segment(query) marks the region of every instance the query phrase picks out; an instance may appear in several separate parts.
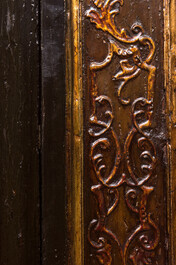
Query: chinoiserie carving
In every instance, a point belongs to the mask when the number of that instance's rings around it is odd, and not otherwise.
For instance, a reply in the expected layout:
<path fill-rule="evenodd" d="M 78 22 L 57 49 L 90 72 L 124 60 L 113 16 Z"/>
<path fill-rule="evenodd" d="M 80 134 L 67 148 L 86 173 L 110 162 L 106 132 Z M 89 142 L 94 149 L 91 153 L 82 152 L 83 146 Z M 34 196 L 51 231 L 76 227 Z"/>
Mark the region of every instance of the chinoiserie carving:
<path fill-rule="evenodd" d="M 103 62 L 93 62 L 90 64 L 91 80 L 91 87 L 92 113 L 90 117 L 90 126 L 89 131 L 92 141 L 90 149 L 90 156 L 97 180 L 97 184 L 92 186 L 91 190 L 95 197 L 98 207 L 97 219 L 91 220 L 88 231 L 88 239 L 96 254 L 99 264 L 112 265 L 112 250 L 113 246 L 112 242 L 116 243 L 121 259 L 120 264 L 128 265 L 130 260 L 134 265 L 145 264 L 153 264 L 152 260 L 155 254 L 155 250 L 159 242 L 159 231 L 148 210 L 147 203 L 151 193 L 154 192 L 154 187 L 146 183 L 154 173 L 156 164 L 156 151 L 148 132 L 152 122 L 154 88 L 155 74 L 156 68 L 151 64 L 155 50 L 155 44 L 151 37 L 144 34 L 144 30 L 141 24 L 135 23 L 131 28 L 131 35 L 127 34 L 126 30 L 117 28 L 115 20 L 120 11 L 120 6 L 124 5 L 124 0 L 93 0 L 93 5 L 90 9 L 86 11 L 86 16 L 90 18 L 90 21 L 96 25 L 96 28 L 108 33 L 108 53 Z M 148 71 L 148 88 L 147 98 L 142 97 L 135 99 L 131 106 L 132 127 L 125 141 L 123 150 L 121 150 L 118 138 L 113 128 L 113 122 L 114 116 L 112 103 L 110 98 L 104 95 L 99 95 L 96 80 L 96 72 L 101 69 L 105 68 L 111 61 L 114 54 L 118 55 L 120 62 L 120 71 L 112 75 L 112 80 L 120 80 L 120 84 L 117 92 L 118 98 L 121 104 L 126 105 L 130 104 L 130 99 L 123 99 L 121 93 L 125 85 L 131 80 L 139 76 L 142 70 Z M 109 215 L 115 210 L 119 200 L 119 195 L 118 188 L 124 184 L 126 206 L 137 216 L 138 220 L 137 224 L 122 246 L 118 239 L 118 235 L 115 234 L 106 227 L 106 221 Z M 141 46 L 147 47 L 148 52 L 146 56 L 142 56 L 140 49 Z M 132 151 L 134 147 L 137 152 L 140 162 L 136 163 Z M 123 172 L 119 171 L 119 167 L 122 162 L 125 169 Z M 105 158 L 111 153 L 111 160 L 110 162 Z"/>

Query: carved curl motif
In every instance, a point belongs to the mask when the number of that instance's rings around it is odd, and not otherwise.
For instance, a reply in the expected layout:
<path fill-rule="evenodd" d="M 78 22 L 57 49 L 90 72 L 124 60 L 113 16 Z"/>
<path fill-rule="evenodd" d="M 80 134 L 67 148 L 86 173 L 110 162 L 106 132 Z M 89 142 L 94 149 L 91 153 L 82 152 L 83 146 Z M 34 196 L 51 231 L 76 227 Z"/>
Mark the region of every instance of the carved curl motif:
<path fill-rule="evenodd" d="M 88 238 L 90 243 L 95 251 L 95 254 L 100 264 L 107 265 L 112 265 L 112 242 L 116 242 L 117 247 L 119 251 L 120 263 L 125 265 L 133 263 L 134 265 L 153 264 L 152 260 L 154 256 L 156 248 L 159 242 L 159 231 L 157 226 L 152 219 L 150 214 L 147 209 L 147 202 L 151 192 L 153 192 L 154 187 L 146 185 L 148 181 L 154 173 L 156 162 L 156 153 L 155 148 L 147 132 L 151 125 L 151 120 L 153 109 L 154 84 L 156 68 L 151 63 L 155 50 L 155 45 L 151 37 L 144 34 L 144 30 L 141 24 L 135 23 L 131 28 L 131 35 L 127 34 L 126 30 L 117 28 L 115 19 L 124 3 L 124 0 L 93 0 L 93 7 L 86 11 L 86 15 L 97 28 L 108 33 L 108 54 L 103 62 L 91 62 L 90 67 L 92 81 L 91 88 L 92 114 L 90 117 L 90 124 L 89 133 L 92 138 L 92 142 L 90 150 L 90 156 L 97 179 L 97 185 L 92 186 L 91 190 L 95 196 L 98 207 L 97 219 L 92 220 L 89 226 L 88 233 Z M 102 95 L 98 95 L 98 90 L 96 82 L 96 71 L 104 68 L 110 63 L 114 54 L 118 56 L 120 60 L 120 71 L 112 75 L 112 80 L 121 80 L 117 93 L 119 101 L 124 105 L 128 105 L 131 99 L 125 99 L 121 97 L 121 93 L 127 82 L 137 77 L 143 69 L 148 72 L 148 90 L 147 98 L 142 97 L 135 100 L 131 105 L 132 127 L 126 139 L 123 152 L 120 148 L 119 142 L 115 132 L 112 126 L 114 116 L 112 102 L 107 96 Z M 118 189 L 121 185 L 125 185 L 125 200 L 128 208 L 138 216 L 138 223 L 131 234 L 122 247 L 117 236 L 106 227 L 106 221 L 108 217 L 115 209 L 119 201 L 119 194 Z M 145 57 L 141 55 L 140 46 L 147 48 L 148 53 Z M 134 147 L 138 156 L 138 162 L 136 162 L 132 154 Z M 121 162 L 126 170 L 121 173 L 119 169 Z"/>

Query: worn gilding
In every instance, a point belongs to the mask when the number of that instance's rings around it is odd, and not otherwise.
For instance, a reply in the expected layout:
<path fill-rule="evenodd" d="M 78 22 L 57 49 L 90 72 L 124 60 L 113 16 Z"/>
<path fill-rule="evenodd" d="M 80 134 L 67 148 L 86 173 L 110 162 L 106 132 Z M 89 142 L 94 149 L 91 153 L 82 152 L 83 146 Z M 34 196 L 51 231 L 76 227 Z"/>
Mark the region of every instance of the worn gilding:
<path fill-rule="evenodd" d="M 66 172 L 67 174 L 67 196 L 68 226 L 69 242 L 70 246 L 68 251 L 69 253 L 69 264 L 82 265 L 83 263 L 83 248 L 84 250 L 83 235 L 84 231 L 83 224 L 83 216 L 82 212 L 83 204 L 83 194 L 82 190 L 83 174 L 83 119 L 82 96 L 82 58 L 81 60 L 82 53 L 80 40 L 81 38 L 81 10 L 79 0 L 66 1 L 67 7 L 67 26 L 66 51 L 67 59 L 66 79 L 67 85 L 66 108 L 67 132 L 66 136 L 67 148 L 66 156 L 67 164 Z"/>
<path fill-rule="evenodd" d="M 160 230 L 156 219 L 147 207 L 157 189 L 157 184 L 153 185 L 152 180 L 155 176 L 155 170 L 158 165 L 156 147 L 147 131 L 152 126 L 153 104 L 155 93 L 155 81 L 156 77 L 155 56 L 156 42 L 139 22 L 132 24 L 130 33 L 125 29 L 116 26 L 115 18 L 123 8 L 125 1 L 117 0 L 98 0 L 90 1 L 88 9 L 81 13 L 81 0 L 67 1 L 67 80 L 67 149 L 68 225 L 70 238 L 69 264 L 81 265 L 85 263 L 85 254 L 88 250 L 84 248 L 87 239 L 93 250 L 93 257 L 91 252 L 88 254 L 96 264 L 113 264 L 113 247 L 119 252 L 119 264 L 157 264 L 157 257 L 155 260 L 155 251 L 161 243 Z M 175 264 L 175 245 L 174 240 L 176 232 L 176 224 L 174 212 L 176 207 L 175 202 L 175 190 L 176 184 L 174 178 L 176 170 L 175 159 L 175 117 L 176 112 L 175 103 L 175 19 L 175 0 L 169 1 L 163 0 L 164 22 L 164 65 L 166 96 L 167 105 L 166 107 L 168 136 L 167 147 L 168 160 L 167 175 L 167 211 L 168 215 L 167 219 L 169 236 L 165 238 L 164 246 L 166 253 L 169 246 L 169 264 Z M 88 131 L 90 138 L 89 154 L 92 168 L 90 174 L 94 171 L 96 182 L 90 188 L 96 203 L 91 205 L 97 214 L 86 229 L 84 219 L 85 206 L 83 202 L 83 158 L 88 159 L 83 150 L 83 130 L 84 126 L 83 117 L 82 60 L 82 18 L 89 19 L 91 24 L 108 36 L 108 48 L 107 55 L 102 62 L 91 61 L 88 72 L 90 76 L 90 106 L 91 112 Z M 117 115 L 114 111 L 114 100 L 98 91 L 97 72 L 107 67 L 112 61 L 114 55 L 119 58 L 120 66 L 117 71 L 112 74 L 112 81 L 119 81 L 116 100 L 125 108 L 130 106 L 131 114 L 131 128 L 122 144 L 115 130 L 114 121 Z M 135 213 L 136 223 L 126 235 L 126 238 L 122 245 L 118 237 L 118 233 L 113 233 L 107 225 L 109 217 L 117 210 L 119 199 L 124 200 L 133 217 L 133 224 Z M 125 98 L 123 94 L 129 83 L 136 80 L 143 72 L 147 72 L 147 93 L 143 96 L 132 100 L 130 97 Z M 143 160 L 140 169 L 136 169 L 138 166 L 130 153 L 134 146 L 140 150 L 140 156 Z M 102 164 L 103 156 L 107 149 L 107 156 L 112 156 L 111 162 L 114 163 L 109 171 L 105 173 L 107 160 Z M 124 186 L 124 197 L 120 198 L 121 191 L 117 190 Z M 147 46 L 147 52 L 143 55 L 141 50 Z M 84 109 L 89 109 L 88 104 Z"/>
<path fill-rule="evenodd" d="M 167 149 L 168 157 L 167 186 L 168 195 L 167 198 L 167 211 L 168 213 L 167 218 L 169 237 L 168 247 L 169 251 L 169 264 L 175 265 L 176 261 L 176 245 L 175 241 L 176 231 L 176 178 L 175 179 L 176 173 L 176 126 L 176 95 L 175 91 L 176 85 L 176 67 L 175 69 L 176 61 L 176 0 L 164 0 L 164 63 L 165 77 L 166 99 L 167 103 L 166 110 L 167 118 L 168 140 Z"/>

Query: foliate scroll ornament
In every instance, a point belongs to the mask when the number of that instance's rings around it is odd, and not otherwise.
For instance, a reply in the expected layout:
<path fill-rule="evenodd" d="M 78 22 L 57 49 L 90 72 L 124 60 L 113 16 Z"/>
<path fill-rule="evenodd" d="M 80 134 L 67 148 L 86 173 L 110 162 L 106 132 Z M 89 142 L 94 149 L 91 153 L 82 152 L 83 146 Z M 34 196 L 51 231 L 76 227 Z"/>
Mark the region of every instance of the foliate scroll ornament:
<path fill-rule="evenodd" d="M 94 1 L 94 7 L 92 7 L 86 12 L 86 16 L 89 17 L 91 22 L 96 24 L 96 27 L 101 30 L 108 33 L 109 44 L 107 57 L 105 58 L 103 62 L 91 63 L 90 68 L 93 72 L 94 71 L 101 69 L 107 66 L 111 61 L 114 54 L 115 54 L 119 57 L 120 61 L 121 70 L 113 75 L 113 80 L 120 80 L 121 84 L 119 85 L 117 93 L 118 97 L 122 104 L 126 105 L 130 103 L 130 99 L 121 99 L 121 92 L 125 85 L 131 80 L 135 78 L 144 70 L 148 72 L 148 100 L 151 100 L 153 97 L 153 89 L 155 77 L 156 67 L 151 64 L 154 54 L 155 50 L 155 45 L 151 37 L 144 34 L 144 30 L 141 24 L 137 23 L 134 23 L 131 28 L 131 35 L 128 35 L 124 28 L 120 30 L 116 27 L 115 18 L 120 12 L 120 5 L 123 6 L 123 1 L 119 0 L 102 0 L 98 1 Z M 149 52 L 144 59 L 140 51 L 140 47 L 147 48 Z M 126 48 L 123 48 L 125 44 Z"/>
<path fill-rule="evenodd" d="M 90 188 L 97 203 L 97 217 L 90 222 L 88 233 L 88 239 L 100 264 L 107 265 L 113 265 L 113 260 L 112 251 L 115 242 L 118 249 L 120 264 L 126 265 L 131 263 L 135 265 L 152 264 L 159 241 L 159 231 L 157 226 L 152 219 L 152 215 L 148 211 L 147 203 L 151 193 L 154 192 L 154 187 L 147 184 L 149 180 L 155 174 L 156 160 L 156 152 L 155 147 L 149 136 L 149 132 L 152 122 L 154 86 L 156 68 L 151 64 L 155 50 L 155 44 L 151 37 L 144 34 L 144 30 L 141 24 L 137 23 L 132 25 L 130 34 L 125 30 L 116 25 L 117 20 L 116 18 L 124 4 L 124 0 L 93 0 L 91 8 L 86 11 L 86 15 L 96 26 L 96 28 L 108 34 L 108 53 L 103 62 L 93 62 L 90 64 L 91 80 L 91 91 L 92 113 L 90 117 L 90 122 L 89 133 L 91 138 L 90 157 L 95 174 L 97 183 Z M 110 97 L 103 95 L 99 95 L 96 79 L 96 72 L 108 66 L 111 62 L 114 54 L 118 56 L 120 64 L 120 71 L 111 75 L 114 81 L 120 81 L 117 91 L 118 98 L 121 104 L 126 105 L 130 104 L 130 98 L 126 99 L 122 98 L 121 93 L 126 84 L 131 80 L 137 78 L 143 70 L 148 72 L 148 88 L 147 98 L 142 97 L 135 100 L 131 105 L 132 127 L 125 141 L 123 150 L 121 150 L 119 140 L 113 128 L 113 122 L 114 116 L 112 103 Z M 109 215 L 116 210 L 119 200 L 119 195 L 118 188 L 123 185 L 125 192 L 124 196 L 126 204 L 130 211 L 136 214 L 137 221 L 136 225 L 122 246 L 117 235 L 107 227 L 107 222 Z M 143 48 L 145 52 L 143 56 L 142 52 Z M 134 159 L 133 153 L 137 154 Z"/>
<path fill-rule="evenodd" d="M 127 166 L 130 177 L 127 181 L 128 184 L 134 186 L 136 185 L 139 186 L 145 183 L 152 175 L 155 168 L 156 162 L 156 151 L 154 146 L 152 142 L 145 131 L 146 129 L 150 128 L 151 124 L 151 120 L 153 109 L 153 102 L 148 100 L 144 98 L 139 98 L 133 102 L 132 107 L 132 112 L 133 126 L 126 140 L 124 147 L 124 152 Z M 133 149 L 138 153 L 139 161 L 136 162 L 137 159 L 134 159 L 132 155 Z M 140 168 L 136 165 L 139 164 Z"/>
<path fill-rule="evenodd" d="M 124 254 L 124 264 L 128 264 L 130 259 L 134 265 L 145 264 L 154 264 L 153 259 L 155 255 L 154 249 L 158 246 L 160 235 L 159 230 L 157 226 L 152 219 L 150 214 L 147 210 L 147 202 L 151 192 L 153 192 L 154 188 L 150 186 L 144 186 L 132 188 L 128 187 L 125 196 L 126 202 L 128 206 L 131 210 L 137 214 L 140 221 L 140 224 L 136 227 L 134 231 L 131 235 L 127 240 L 125 245 Z"/>

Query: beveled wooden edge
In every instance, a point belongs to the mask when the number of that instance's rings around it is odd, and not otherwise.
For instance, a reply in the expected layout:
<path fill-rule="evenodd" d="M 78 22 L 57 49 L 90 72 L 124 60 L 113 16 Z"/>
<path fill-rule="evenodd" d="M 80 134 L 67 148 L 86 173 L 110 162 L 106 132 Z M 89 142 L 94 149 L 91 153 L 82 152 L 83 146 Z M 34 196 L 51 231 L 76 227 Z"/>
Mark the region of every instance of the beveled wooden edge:
<path fill-rule="evenodd" d="M 168 246 L 169 250 L 169 264 L 174 265 L 176 262 L 176 243 L 175 239 L 176 235 L 176 95 L 175 91 L 176 87 L 176 0 L 164 0 L 164 66 L 165 78 L 166 100 L 166 112 L 168 133 L 167 154 L 168 159 L 167 178 L 167 218 L 169 238 Z"/>
<path fill-rule="evenodd" d="M 68 243 L 68 264 L 73 265 L 84 265 L 84 244 L 83 191 L 83 103 L 82 98 L 83 94 L 82 87 L 82 46 L 81 42 L 82 36 L 81 23 L 81 9 L 80 0 L 66 0 L 66 22 L 67 26 L 66 35 L 66 118 L 66 165 L 67 187 L 66 197 L 67 203 Z M 164 22 L 164 70 L 165 76 L 164 80 L 166 92 L 166 112 L 168 133 L 167 154 L 168 158 L 167 179 L 167 219 L 169 238 L 168 246 L 169 250 L 169 264 L 174 265 L 176 262 L 176 243 L 175 239 L 176 235 L 176 0 L 163 0 Z"/>
<path fill-rule="evenodd" d="M 83 237 L 84 233 L 83 218 L 83 104 L 82 99 L 83 95 L 82 86 L 82 64 L 81 23 L 81 9 L 80 0 L 66 0 L 66 18 L 67 22 L 66 37 L 66 164 L 67 186 L 67 217 L 69 242 L 68 243 L 69 247 L 68 254 L 68 264 L 73 265 L 84 265 L 84 242 Z"/>
<path fill-rule="evenodd" d="M 170 19 L 169 4 L 169 0 L 165 0 L 163 1 L 164 19 L 164 85 L 166 92 L 166 111 L 167 117 L 166 119 L 168 131 L 168 137 L 170 140 L 170 121 L 169 117 L 170 107 L 170 86 L 169 82 L 170 78 L 169 74 L 170 72 L 169 67 L 170 69 L 169 60 L 170 40 Z M 170 178 L 170 161 L 167 170 L 167 220 L 169 220 L 168 224 L 167 222 L 168 229 L 168 233 L 170 233 L 170 215 L 171 211 L 170 202 L 170 183 L 171 185 Z M 167 140 L 167 156 L 169 162 L 170 160 L 170 145 Z M 171 256 L 169 252 L 169 264 L 170 262 Z M 170 242 L 168 242 L 168 247 L 170 246 Z"/>

